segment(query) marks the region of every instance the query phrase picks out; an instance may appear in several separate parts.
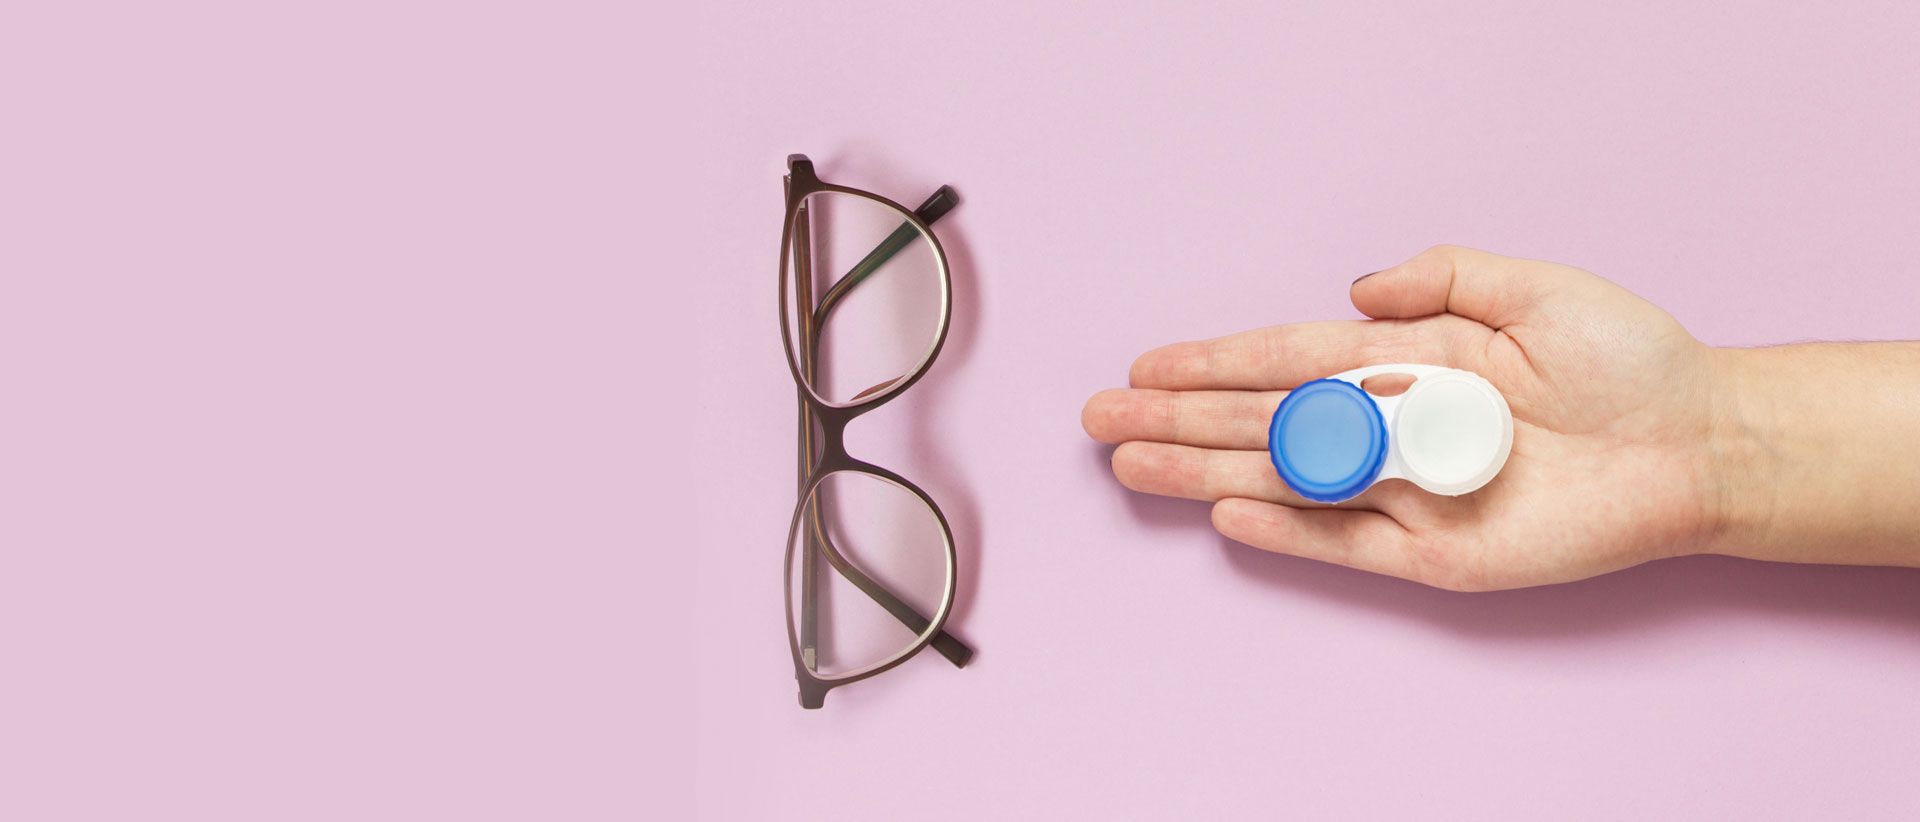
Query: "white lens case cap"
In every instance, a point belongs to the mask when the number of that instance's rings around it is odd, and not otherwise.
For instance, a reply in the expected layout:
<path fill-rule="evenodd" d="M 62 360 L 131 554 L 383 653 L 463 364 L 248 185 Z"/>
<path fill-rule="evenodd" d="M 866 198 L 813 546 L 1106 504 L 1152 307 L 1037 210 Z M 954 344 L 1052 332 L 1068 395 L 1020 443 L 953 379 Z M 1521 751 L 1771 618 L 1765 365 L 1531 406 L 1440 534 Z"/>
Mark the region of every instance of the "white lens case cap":
<path fill-rule="evenodd" d="M 1360 368 L 1329 377 L 1358 386 L 1369 377 L 1404 373 L 1416 379 L 1403 393 L 1392 397 L 1367 394 L 1377 405 L 1388 432 L 1387 456 L 1376 481 L 1403 477 L 1429 492 L 1453 497 L 1483 488 L 1501 470 L 1510 454 L 1513 436 L 1512 412 L 1502 394 L 1485 379 L 1471 372 L 1438 366 L 1413 364 L 1388 364 Z"/>

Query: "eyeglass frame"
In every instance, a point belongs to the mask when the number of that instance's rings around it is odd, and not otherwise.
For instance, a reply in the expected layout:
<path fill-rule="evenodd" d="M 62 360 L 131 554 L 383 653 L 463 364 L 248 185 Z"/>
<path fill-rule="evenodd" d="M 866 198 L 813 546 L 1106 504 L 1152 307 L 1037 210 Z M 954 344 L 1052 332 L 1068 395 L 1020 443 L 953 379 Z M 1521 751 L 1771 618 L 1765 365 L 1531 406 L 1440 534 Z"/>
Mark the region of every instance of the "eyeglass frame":
<path fill-rule="evenodd" d="M 897 398 L 928 372 L 944 346 L 952 314 L 951 266 L 931 225 L 958 203 L 958 196 L 945 185 L 913 211 L 872 192 L 822 182 L 805 154 L 788 156 L 780 267 L 780 320 L 783 344 L 799 400 L 799 490 L 789 530 L 784 568 L 787 631 L 802 708 L 822 708 L 827 691 L 887 672 L 931 645 L 957 667 L 965 667 L 975 652 L 944 629 L 957 595 L 958 567 L 956 546 L 948 520 L 932 497 L 912 482 L 885 468 L 853 457 L 845 450 L 844 431 L 849 422 Z M 942 311 L 930 350 L 912 371 L 836 405 L 820 396 L 807 376 L 817 371 L 819 332 L 840 300 L 897 253 L 922 237 L 931 245 L 940 275 Z M 946 557 L 946 575 L 941 605 L 933 617 L 924 616 L 857 568 L 835 548 L 819 514 L 816 493 L 826 478 L 841 473 L 865 474 L 910 492 L 930 511 L 941 530 Z M 816 554 L 916 634 L 913 642 L 886 660 L 839 675 L 822 677 L 817 671 Z M 813 302 L 811 214 L 806 205 L 812 194 L 835 193 L 863 198 L 889 208 L 904 218 L 903 224 Z M 801 626 L 795 625 L 793 572 L 802 523 L 810 525 L 803 567 Z M 802 343 L 807 348 L 805 366 L 797 355 L 790 313 L 800 318 Z M 816 422 L 819 430 L 819 456 L 815 458 L 813 436 Z"/>

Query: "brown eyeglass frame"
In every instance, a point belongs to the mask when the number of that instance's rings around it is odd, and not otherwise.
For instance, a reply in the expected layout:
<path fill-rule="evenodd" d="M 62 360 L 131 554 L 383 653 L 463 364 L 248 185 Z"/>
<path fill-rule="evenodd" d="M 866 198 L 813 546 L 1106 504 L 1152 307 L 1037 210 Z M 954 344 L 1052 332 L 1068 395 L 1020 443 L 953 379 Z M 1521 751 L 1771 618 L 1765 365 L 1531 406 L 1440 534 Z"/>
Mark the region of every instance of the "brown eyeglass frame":
<path fill-rule="evenodd" d="M 952 288 L 949 260 L 929 226 L 959 203 L 957 195 L 945 185 L 913 212 L 878 194 L 821 182 L 807 156 L 789 155 L 780 262 L 780 319 L 783 343 L 799 400 L 798 495 L 789 530 L 784 568 L 787 630 L 802 708 L 820 709 L 829 690 L 878 675 L 901 664 L 929 645 L 957 667 L 965 667 L 974 650 L 944 630 L 957 590 L 957 551 L 948 520 L 929 494 L 897 473 L 850 456 L 844 447 L 844 429 L 854 419 L 881 406 L 903 393 L 926 374 L 942 350 L 951 320 Z M 841 299 L 900 251 L 921 238 L 932 244 L 940 275 L 942 311 L 930 351 L 911 372 L 862 392 L 845 403 L 831 403 L 817 394 L 810 381 L 818 366 L 820 332 Z M 910 492 L 926 506 L 940 526 L 946 553 L 946 577 L 941 605 L 932 616 L 922 614 L 854 565 L 832 542 L 815 493 L 827 477 L 844 472 L 865 474 Z M 838 675 L 822 676 L 817 672 L 817 563 L 823 561 L 916 634 L 913 642 L 893 656 L 869 666 Z M 861 197 L 887 207 L 904 217 L 901 226 L 815 300 L 809 196 L 826 192 Z M 794 552 L 803 539 L 801 605 L 796 626 L 793 579 Z M 804 351 L 795 351 L 796 336 Z"/>

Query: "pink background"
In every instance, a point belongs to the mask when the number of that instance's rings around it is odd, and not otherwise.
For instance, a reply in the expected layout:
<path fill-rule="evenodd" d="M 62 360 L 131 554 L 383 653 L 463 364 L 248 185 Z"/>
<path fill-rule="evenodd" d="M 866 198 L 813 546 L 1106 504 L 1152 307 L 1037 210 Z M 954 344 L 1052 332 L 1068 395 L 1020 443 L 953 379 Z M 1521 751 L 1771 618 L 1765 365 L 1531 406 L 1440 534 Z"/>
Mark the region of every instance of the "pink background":
<path fill-rule="evenodd" d="M 692 522 L 656 519 L 653 505 L 685 513 L 682 435 L 657 416 L 662 389 L 688 385 L 691 367 L 660 356 L 693 332 L 659 237 L 687 236 L 682 175 L 687 140 L 654 125 L 686 96 L 668 83 L 666 37 L 639 10 L 592 3 L 333 2 L 296 5 L 241 2 L 100 3 L 81 1 L 0 7 L 0 820 L 319 820 L 598 820 L 688 817 L 692 760 L 655 748 L 691 749 L 690 687 L 661 692 L 663 674 L 692 668 L 684 601 L 660 597 L 692 575 Z"/>
<path fill-rule="evenodd" d="M 660 12 L 606 3 L 482 4 L 410 0 L 269 8 L 250 3 L 50 4 L 0 17 L 0 819 L 602 819 L 711 818 L 1103 818 L 1297 815 L 1911 817 L 1920 793 L 1920 572 L 1682 560 L 1552 589 L 1466 597 L 1253 551 L 1214 536 L 1201 505 L 1129 496 L 1078 427 L 1079 406 L 1148 346 L 1272 323 L 1349 316 L 1347 282 L 1441 240 L 1584 265 L 1650 297 L 1713 344 L 1920 336 L 1917 11 L 1898 5 L 1690 10 L 1672 3 L 1608 4 L 1606 12 L 1254 3 L 1157 10 L 1119 4 L 709 4 Z M 828 179 L 912 200 L 951 182 L 966 201 L 940 228 L 960 280 L 954 337 L 931 377 L 852 432 L 851 448 L 927 486 L 955 521 L 966 575 L 953 628 L 980 650 L 963 672 L 928 654 L 807 714 L 796 708 L 778 590 L 789 505 L 792 398 L 774 322 L 781 158 L 810 152 Z"/>

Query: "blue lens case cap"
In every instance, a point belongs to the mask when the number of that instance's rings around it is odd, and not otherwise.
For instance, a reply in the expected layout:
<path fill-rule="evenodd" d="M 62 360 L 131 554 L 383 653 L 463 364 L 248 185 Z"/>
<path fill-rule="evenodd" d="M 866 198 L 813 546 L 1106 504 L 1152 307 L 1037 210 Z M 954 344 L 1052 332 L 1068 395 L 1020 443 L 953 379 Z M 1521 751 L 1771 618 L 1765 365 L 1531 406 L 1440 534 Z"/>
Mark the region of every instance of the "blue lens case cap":
<path fill-rule="evenodd" d="M 1320 502 L 1338 502 L 1357 496 L 1374 482 L 1385 463 L 1388 450 L 1388 433 L 1377 402 L 1358 386 L 1341 380 L 1321 379 L 1305 383 L 1288 394 L 1275 411 L 1269 430 L 1269 449 L 1272 462 L 1285 483 L 1304 498 Z"/>

